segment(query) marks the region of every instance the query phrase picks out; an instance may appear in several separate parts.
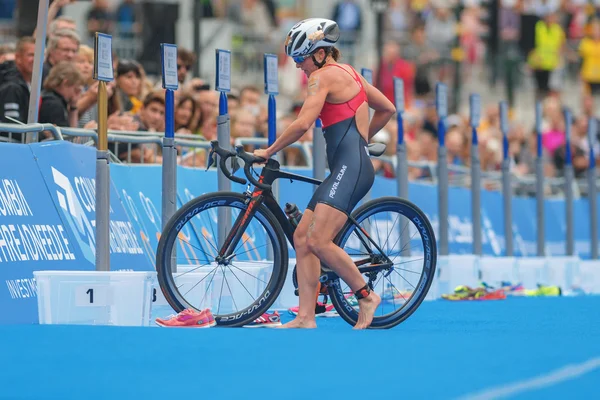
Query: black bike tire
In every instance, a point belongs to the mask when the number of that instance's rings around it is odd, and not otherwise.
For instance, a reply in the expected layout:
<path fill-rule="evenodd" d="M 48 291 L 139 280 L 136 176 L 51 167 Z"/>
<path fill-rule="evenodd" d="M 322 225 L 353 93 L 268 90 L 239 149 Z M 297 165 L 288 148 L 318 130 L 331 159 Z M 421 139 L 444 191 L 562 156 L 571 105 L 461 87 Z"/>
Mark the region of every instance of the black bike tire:
<path fill-rule="evenodd" d="M 435 278 L 435 274 L 437 261 L 437 248 L 435 234 L 430 222 L 422 210 L 413 203 L 407 200 L 396 197 L 382 197 L 370 201 L 364 204 L 352 213 L 353 218 L 361 222 L 361 216 L 369 213 L 373 208 L 377 209 L 389 204 L 397 204 L 399 212 L 411 219 L 415 216 L 419 218 L 429 238 L 430 254 L 430 265 L 426 274 L 422 274 L 417 287 L 422 288 L 422 281 L 425 277 L 425 286 L 418 293 L 416 298 L 405 311 L 404 307 L 398 310 L 385 320 L 380 320 L 374 319 L 369 329 L 389 329 L 401 323 L 413 314 L 418 308 L 426 297 L 432 283 Z M 351 325 L 356 325 L 358 314 L 354 308 L 350 311 L 343 305 L 348 305 L 341 288 L 338 277 L 329 288 L 329 294 L 336 310 L 343 319 Z M 335 244 L 343 248 L 340 244 L 345 236 L 350 235 L 355 226 L 349 221 L 340 231 L 335 240 Z M 426 244 L 421 233 L 422 241 L 425 249 Z M 377 214 L 376 211 L 371 215 Z M 426 264 L 427 260 L 423 262 Z"/>
<path fill-rule="evenodd" d="M 222 200 L 232 200 L 223 205 L 227 206 L 235 201 L 244 203 L 246 199 L 244 195 L 234 192 L 225 192 L 221 193 L 208 193 L 193 199 L 181 207 L 170 219 L 166 225 L 159 241 L 156 256 L 156 265 L 157 275 L 160 287 L 167 301 L 176 312 L 180 312 L 187 308 L 194 308 L 178 292 L 174 284 L 168 262 L 171 252 L 167 250 L 172 248 L 179 231 L 175 228 L 180 224 L 183 225 L 202 210 L 202 205 L 211 202 Z M 240 312 L 234 315 L 235 319 L 214 315 L 218 326 L 236 327 L 249 324 L 268 310 L 278 297 L 285 283 L 289 261 L 287 243 L 282 229 L 272 212 L 266 206 L 262 205 L 256 209 L 256 213 L 264 217 L 263 223 L 267 224 L 274 230 L 269 235 L 273 242 L 274 252 L 279 251 L 279 265 L 274 264 L 272 273 L 276 275 L 275 279 L 271 279 L 264 291 L 269 290 L 269 296 L 261 303 L 259 299 Z M 273 259 L 277 259 L 275 253 Z"/>

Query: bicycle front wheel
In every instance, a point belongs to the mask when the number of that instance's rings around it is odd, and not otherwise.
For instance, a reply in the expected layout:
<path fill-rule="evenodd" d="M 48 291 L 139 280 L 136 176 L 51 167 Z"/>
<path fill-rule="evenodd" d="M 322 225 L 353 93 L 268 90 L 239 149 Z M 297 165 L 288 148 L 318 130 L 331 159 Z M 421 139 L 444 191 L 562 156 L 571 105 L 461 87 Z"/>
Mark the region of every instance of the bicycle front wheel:
<path fill-rule="evenodd" d="M 238 228 L 236 222 L 247 218 L 248 198 L 239 193 L 227 192 L 207 194 L 192 200 L 180 208 L 168 222 L 160 239 L 157 252 L 156 263 L 157 274 L 161 289 L 167 301 L 177 313 L 189 307 L 198 310 L 210 308 L 219 326 L 241 326 L 251 322 L 266 312 L 280 294 L 286 277 L 288 264 L 288 251 L 285 236 L 274 215 L 263 205 L 254 208 L 252 216 L 238 243 L 228 244 L 233 251 L 225 257 L 222 250 L 225 237 Z"/>
<path fill-rule="evenodd" d="M 367 202 L 352 213 L 359 225 L 358 227 L 349 221 L 336 237 L 336 244 L 347 252 L 355 262 L 367 267 L 372 266 L 377 267 L 363 274 L 373 291 L 379 294 L 382 299 L 370 327 L 384 329 L 396 326 L 413 314 L 425 298 L 434 278 L 437 256 L 435 235 L 430 223 L 425 214 L 413 203 L 397 197 L 383 197 Z M 333 304 L 341 317 L 351 325 L 357 324 L 358 316 L 358 304 L 351 289 L 337 277 L 331 284 L 329 291 Z M 366 239 L 365 231 L 371 240 Z"/>

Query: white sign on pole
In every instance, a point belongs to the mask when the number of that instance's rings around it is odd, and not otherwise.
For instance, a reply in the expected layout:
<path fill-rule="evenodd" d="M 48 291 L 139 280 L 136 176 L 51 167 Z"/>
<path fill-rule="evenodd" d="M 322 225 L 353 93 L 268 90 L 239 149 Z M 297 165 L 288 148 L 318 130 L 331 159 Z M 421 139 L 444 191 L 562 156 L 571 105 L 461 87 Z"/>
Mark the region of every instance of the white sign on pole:
<path fill-rule="evenodd" d="M 178 81 L 177 50 L 177 46 L 173 44 L 169 44 L 163 43 L 161 46 L 162 79 L 163 89 L 177 90 L 179 82 Z"/>
<path fill-rule="evenodd" d="M 216 90 L 223 92 L 229 92 L 231 89 L 231 52 L 227 50 L 217 49 L 216 52 L 217 73 L 216 76 Z"/>
<path fill-rule="evenodd" d="M 439 118 L 443 118 L 447 117 L 448 110 L 447 103 L 447 86 L 442 83 L 438 83 L 436 87 L 436 107 L 437 113 Z"/>
<path fill-rule="evenodd" d="M 405 110 L 404 86 L 403 79 L 396 77 L 393 78 L 394 84 L 394 90 L 395 106 L 398 113 L 403 113 Z"/>
<path fill-rule="evenodd" d="M 100 33 L 96 33 L 95 41 L 94 68 L 94 79 L 101 81 L 108 82 L 112 81 L 114 76 L 113 72 L 112 51 L 112 39 L 111 35 Z"/>
<path fill-rule="evenodd" d="M 271 95 L 278 95 L 278 60 L 277 55 L 273 54 L 264 54 L 264 69 L 265 89 L 265 93 Z"/>

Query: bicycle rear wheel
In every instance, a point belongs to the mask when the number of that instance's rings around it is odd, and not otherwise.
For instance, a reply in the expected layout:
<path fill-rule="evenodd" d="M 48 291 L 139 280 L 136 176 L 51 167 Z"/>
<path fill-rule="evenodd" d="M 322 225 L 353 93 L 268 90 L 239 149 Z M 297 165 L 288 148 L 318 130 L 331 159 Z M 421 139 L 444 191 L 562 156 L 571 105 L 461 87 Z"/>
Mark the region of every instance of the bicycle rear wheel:
<path fill-rule="evenodd" d="M 338 235 L 334 243 L 342 248 L 355 260 L 371 260 L 369 265 L 390 265 L 376 272 L 367 272 L 363 274 L 373 290 L 379 294 L 382 300 L 370 327 L 384 329 L 396 326 L 413 314 L 425 298 L 434 279 L 437 257 L 436 242 L 434 232 L 429 221 L 423 212 L 414 204 L 404 199 L 393 197 L 384 197 L 367 202 L 352 213 L 360 227 L 348 222 Z M 331 282 L 328 291 L 334 306 L 342 318 L 352 325 L 356 324 L 358 317 L 358 304 L 351 290 L 344 282 L 337 278 Z M 359 237 L 365 238 L 363 228 L 382 251 L 381 253 L 369 240 L 360 241 Z"/>
<path fill-rule="evenodd" d="M 167 224 L 159 242 L 156 259 L 157 274 L 161 289 L 167 301 L 177 313 L 189 307 L 199 310 L 210 307 L 218 326 L 240 326 L 250 323 L 267 311 L 277 298 L 284 284 L 288 265 L 288 251 L 284 233 L 272 213 L 263 204 L 254 209 L 254 213 L 240 239 L 240 243 L 231 243 L 235 251 L 228 257 L 223 257 L 218 235 L 219 227 L 227 226 L 224 233 L 228 234 L 238 226 L 234 223 L 247 217 L 247 197 L 239 193 L 228 192 L 207 194 L 192 200 L 179 209 Z"/>

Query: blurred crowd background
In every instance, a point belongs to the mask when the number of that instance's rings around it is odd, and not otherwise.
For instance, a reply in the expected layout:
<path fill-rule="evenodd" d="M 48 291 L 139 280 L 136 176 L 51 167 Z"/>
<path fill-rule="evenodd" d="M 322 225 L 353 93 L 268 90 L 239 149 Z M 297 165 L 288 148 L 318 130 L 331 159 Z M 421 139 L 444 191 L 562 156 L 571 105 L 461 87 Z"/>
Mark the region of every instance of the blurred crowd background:
<path fill-rule="evenodd" d="M 284 36 L 294 22 L 313 15 L 337 20 L 343 32 L 339 44 L 343 62 L 374 70 L 374 84 L 393 100 L 393 76 L 404 78 L 406 106 L 404 121 L 411 180 L 434 180 L 437 151 L 437 118 L 433 101 L 436 82 L 448 84 L 451 115 L 447 119 L 448 160 L 455 183 L 469 184 L 465 171 L 470 164 L 471 130 L 468 124 L 468 95 L 478 92 L 482 99 L 482 119 L 478 128 L 481 168 L 492 174 L 501 168 L 502 150 L 498 102 L 505 99 L 510 107 L 509 148 L 512 174 L 523 179 L 534 172 L 536 142 L 534 117 L 536 100 L 543 102 L 542 145 L 546 177 L 561 178 L 566 160 L 564 106 L 573 112 L 571 151 L 576 177 L 583 177 L 590 163 L 590 145 L 600 155 L 597 132 L 589 142 L 587 135 L 589 118 L 595 118 L 600 102 L 600 0 L 390 0 L 381 10 L 368 0 L 325 1 L 253 0 L 142 1 L 136 0 L 53 0 L 50 7 L 40 121 L 64 126 L 92 128 L 97 127 L 96 84 L 92 78 L 94 32 L 113 34 L 115 81 L 109 85 L 109 130 L 162 132 L 164 128 L 164 92 L 160 89 L 159 42 L 171 42 L 179 44 L 178 66 L 180 87 L 176 94 L 176 132 L 208 140 L 216 138 L 216 117 L 218 113 L 218 94 L 214 89 L 214 48 L 232 50 L 232 92 L 228 95 L 232 138 L 267 137 L 267 99 L 263 89 L 263 53 L 279 54 L 280 94 L 277 98 L 277 129 L 280 134 L 295 118 L 305 97 L 307 78 L 283 52 Z M 32 70 L 37 1 L 4 0 L 0 1 L 0 106 L 1 122 L 26 121 L 26 100 Z M 132 162 L 160 162 L 151 146 L 136 145 L 126 154 L 113 147 L 118 158 Z M 398 127 L 394 118 L 374 139 L 388 144 L 387 156 L 395 155 Z M 282 161 L 289 166 L 308 166 L 310 155 L 297 149 L 285 150 Z M 179 162 L 189 166 L 204 164 L 203 152 L 194 153 L 193 159 L 182 149 Z M 373 160 L 380 176 L 395 177 L 393 162 Z M 300 141 L 312 142 L 312 128 Z"/>

